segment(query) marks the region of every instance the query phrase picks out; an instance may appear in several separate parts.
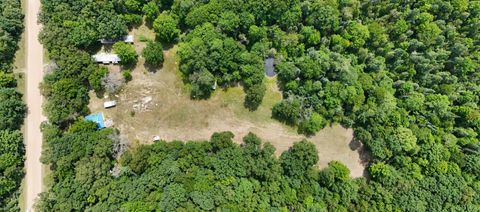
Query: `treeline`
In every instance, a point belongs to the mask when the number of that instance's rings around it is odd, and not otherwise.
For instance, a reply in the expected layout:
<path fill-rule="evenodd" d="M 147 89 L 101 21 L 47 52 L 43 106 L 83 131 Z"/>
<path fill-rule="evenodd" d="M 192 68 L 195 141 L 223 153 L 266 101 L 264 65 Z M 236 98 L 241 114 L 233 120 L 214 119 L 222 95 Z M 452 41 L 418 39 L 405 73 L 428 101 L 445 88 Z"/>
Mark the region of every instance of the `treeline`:
<path fill-rule="evenodd" d="M 286 152 L 278 160 L 274 155 L 275 148 L 269 143 L 263 144 L 259 138 L 252 134 L 245 136 L 243 145 L 232 143 L 233 134 L 229 132 L 215 133 L 209 142 L 203 141 L 183 142 L 179 141 L 167 142 L 163 141 L 150 145 L 141 145 L 123 154 L 118 163 L 114 160 L 118 145 L 111 140 L 117 134 L 109 129 L 96 131 L 96 125 L 89 122 L 79 121 L 71 126 L 67 131 L 62 133 L 58 128 L 50 127 L 43 129 L 51 143 L 55 143 L 55 150 L 43 155 L 45 161 L 55 166 L 54 178 L 59 180 L 48 193 L 44 193 L 39 207 L 44 211 L 87 210 L 98 211 L 205 211 L 218 209 L 246 211 L 277 210 L 326 210 L 331 207 L 341 210 L 362 208 L 364 196 L 372 195 L 359 193 L 360 186 L 367 186 L 364 178 L 354 181 L 349 178 L 349 170 L 339 162 L 332 161 L 327 168 L 320 172 L 314 167 L 318 160 L 318 154 L 314 145 L 304 141 L 295 144 L 292 149 Z"/>
<path fill-rule="evenodd" d="M 26 111 L 26 107 L 22 100 L 22 95 L 16 90 L 17 84 L 16 80 L 12 72 L 14 59 L 15 55 L 23 28 L 23 20 L 24 16 L 22 12 L 20 0 L 0 0 L 0 211 L 16 211 L 20 210 L 19 205 L 20 185 L 24 175 L 23 167 L 24 165 L 24 157 L 25 149 L 23 141 L 23 137 L 20 129 L 24 119 Z"/>
<path fill-rule="evenodd" d="M 42 41 L 59 67 L 47 76 L 42 87 L 48 102 L 45 109 L 51 124 L 43 126 L 46 146 L 43 159 L 53 170 L 53 187 L 41 196 L 40 209 L 47 211 L 90 210 L 137 210 L 142 211 L 165 210 L 206 210 L 227 209 L 252 211 L 263 210 L 418 211 L 478 211 L 480 203 L 480 151 L 478 136 L 480 121 L 479 104 L 478 28 L 480 21 L 480 4 L 476 1 L 404 1 L 260 0 L 228 1 L 166 0 L 144 1 L 140 0 L 90 1 L 43 0 L 42 19 L 44 26 Z M 101 79 L 107 72 L 91 63 L 90 52 L 99 38 L 117 38 L 126 34 L 127 28 L 140 23 L 143 16 L 157 34 L 157 40 L 166 43 L 179 42 L 180 69 L 191 86 L 193 98 L 208 98 L 216 83 L 221 87 L 242 84 L 247 91 L 246 106 L 255 109 L 263 98 L 264 86 L 263 60 L 267 57 L 275 57 L 278 79 L 285 99 L 272 109 L 272 117 L 288 124 L 298 126 L 301 133 L 313 134 L 334 121 L 355 129 L 356 138 L 366 144 L 372 156 L 368 171 L 369 179 L 350 180 L 346 167 L 334 161 L 322 172 L 312 167 L 319 160 L 314 147 L 306 141 L 298 143 L 278 159 L 273 158 L 273 148 L 252 135 L 246 136 L 244 146 L 233 145 L 230 133 L 215 134 L 209 142 L 160 142 L 151 146 L 140 146 L 126 153 L 117 161 L 121 147 L 117 132 L 110 130 L 95 131 L 94 126 L 76 118 L 88 112 L 88 89 L 101 89 Z"/>

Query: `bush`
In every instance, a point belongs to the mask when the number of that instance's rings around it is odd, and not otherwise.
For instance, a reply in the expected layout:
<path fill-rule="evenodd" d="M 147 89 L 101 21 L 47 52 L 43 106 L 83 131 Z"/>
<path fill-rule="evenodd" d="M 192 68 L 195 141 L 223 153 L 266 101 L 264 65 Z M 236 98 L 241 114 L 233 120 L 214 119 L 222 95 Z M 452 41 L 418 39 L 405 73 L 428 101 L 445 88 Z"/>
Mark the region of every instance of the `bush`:
<path fill-rule="evenodd" d="M 266 87 L 264 83 L 260 83 L 262 84 L 257 84 L 252 86 L 247 90 L 244 103 L 245 107 L 252 111 L 256 110 L 260 105 L 261 104 L 266 91 Z"/>
<path fill-rule="evenodd" d="M 125 70 L 122 72 L 123 78 L 124 76 L 125 81 L 127 81 L 127 82 L 132 80 L 132 78 L 131 71 L 129 70 Z"/>
<path fill-rule="evenodd" d="M 215 79 L 213 75 L 209 72 L 205 70 L 202 71 L 193 73 L 190 77 L 190 79 L 192 86 L 191 96 L 196 99 L 207 99 L 211 95 L 215 81 Z"/>
<path fill-rule="evenodd" d="M 102 78 L 106 76 L 108 72 L 108 69 L 105 67 L 100 67 L 94 71 L 89 77 L 88 80 L 91 87 L 94 91 L 99 92 L 103 91 L 102 82 Z"/>
<path fill-rule="evenodd" d="M 272 109 L 272 117 L 287 124 L 292 125 L 298 124 L 299 119 L 298 118 L 298 114 L 300 114 L 301 108 L 301 103 L 299 100 L 295 99 L 286 99 L 288 100 L 283 100 L 279 103 L 276 104 Z"/>
<path fill-rule="evenodd" d="M 5 87 L 9 88 L 16 87 L 16 81 L 13 75 L 14 74 L 9 73 L 5 73 L 0 71 L 0 88 Z"/>
<path fill-rule="evenodd" d="M 115 53 L 119 56 L 121 60 L 121 64 L 125 64 L 124 65 L 128 64 L 132 64 L 137 62 L 137 58 L 138 56 L 133 46 L 124 42 L 118 42 L 113 45 L 113 49 Z"/>
<path fill-rule="evenodd" d="M 158 66 L 162 64 L 164 60 L 163 52 L 163 48 L 161 44 L 162 43 L 154 42 L 148 42 L 146 48 L 142 51 L 142 55 L 145 59 L 146 63 L 147 63 L 154 66 Z"/>
<path fill-rule="evenodd" d="M 326 123 L 325 119 L 319 114 L 315 112 L 308 118 L 310 119 L 307 120 L 302 122 L 299 127 L 299 132 L 308 135 L 312 135 L 319 131 L 320 130 L 325 127 Z"/>

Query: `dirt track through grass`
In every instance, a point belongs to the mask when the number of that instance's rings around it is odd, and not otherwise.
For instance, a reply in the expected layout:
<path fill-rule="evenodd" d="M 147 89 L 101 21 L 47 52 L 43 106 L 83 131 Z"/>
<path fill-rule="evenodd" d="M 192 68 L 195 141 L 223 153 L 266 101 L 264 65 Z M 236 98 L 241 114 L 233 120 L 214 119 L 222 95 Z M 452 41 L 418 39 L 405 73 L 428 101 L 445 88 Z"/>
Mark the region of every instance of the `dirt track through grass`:
<path fill-rule="evenodd" d="M 179 75 L 178 66 L 175 56 L 177 46 L 165 52 L 165 63 L 162 69 L 154 73 L 146 72 L 141 58 L 132 74 L 134 79 L 127 84 L 123 91 L 116 97 L 118 104 L 116 108 L 106 110 L 102 108 L 104 99 L 98 99 L 92 92 L 90 107 L 92 112 L 103 111 L 107 117 L 112 118 L 117 128 L 132 142 L 148 143 L 152 141 L 153 135 L 165 140 L 207 140 L 214 132 L 225 131 L 232 131 L 235 135 L 236 142 L 241 143 L 242 137 L 251 132 L 255 133 L 265 141 L 273 144 L 277 150 L 275 154 L 279 155 L 290 147 L 296 142 L 300 141 L 306 137 L 297 134 L 295 129 L 271 119 L 271 109 L 274 104 L 281 100 L 281 95 L 276 85 L 276 79 L 267 79 L 268 90 L 263 103 L 257 111 L 251 112 L 243 107 L 244 93 L 241 87 L 231 88 L 227 90 L 217 90 L 209 100 L 191 100 Z M 352 150 L 351 145 L 353 137 L 353 131 L 336 125 L 323 130 L 315 136 L 307 138 L 316 144 L 320 160 L 318 164 L 321 168 L 326 167 L 330 160 L 339 160 L 352 170 L 351 176 L 356 177 L 362 176 L 364 168 L 360 161 L 359 148 Z M 132 114 L 133 106 L 142 102 L 142 98 L 151 96 L 152 100 L 145 109 Z M 111 71 L 119 71 L 118 67 L 110 66 Z"/>

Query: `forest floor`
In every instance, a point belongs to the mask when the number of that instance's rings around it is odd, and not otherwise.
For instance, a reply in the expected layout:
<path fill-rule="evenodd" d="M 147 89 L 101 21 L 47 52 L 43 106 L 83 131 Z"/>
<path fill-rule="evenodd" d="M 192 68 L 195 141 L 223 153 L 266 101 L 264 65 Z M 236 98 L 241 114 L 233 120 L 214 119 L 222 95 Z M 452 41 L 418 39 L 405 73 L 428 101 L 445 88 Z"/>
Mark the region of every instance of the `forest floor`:
<path fill-rule="evenodd" d="M 93 92 L 90 94 L 91 100 L 89 105 L 92 112 L 104 112 L 106 118 L 112 119 L 115 125 L 130 142 L 149 143 L 153 142 L 153 137 L 158 136 L 163 140 L 207 140 L 214 132 L 225 131 L 230 131 L 234 133 L 236 142 L 241 143 L 243 137 L 250 132 L 254 133 L 265 141 L 275 145 L 277 156 L 297 142 L 303 139 L 307 139 L 315 144 L 318 150 L 320 159 L 318 165 L 321 169 L 326 167 L 331 160 L 338 160 L 345 164 L 351 171 L 351 177 L 360 177 L 364 174 L 363 150 L 362 146 L 353 139 L 353 130 L 344 128 L 339 125 L 327 127 L 314 136 L 307 138 L 297 133 L 295 128 L 290 127 L 271 119 L 271 107 L 282 99 L 281 93 L 278 89 L 275 78 L 267 78 L 267 92 L 262 104 L 257 110 L 252 112 L 243 107 L 245 93 L 241 87 L 234 87 L 227 90 L 217 89 L 209 100 L 190 100 L 188 90 L 182 81 L 182 77 L 178 69 L 178 64 L 176 56 L 177 46 L 164 50 L 165 60 L 163 67 L 153 71 L 144 66 L 144 62 L 141 57 L 132 72 L 133 80 L 127 83 L 123 90 L 113 99 L 117 100 L 117 107 L 110 109 L 103 109 L 103 103 L 107 99 L 99 99 Z M 135 47 L 139 53 L 145 44 L 136 40 Z M 121 71 L 119 66 L 110 65 L 108 69 L 112 72 Z M 139 37 L 136 33 L 144 33 L 145 29 L 140 28 L 138 31 L 134 31 L 135 39 Z"/>

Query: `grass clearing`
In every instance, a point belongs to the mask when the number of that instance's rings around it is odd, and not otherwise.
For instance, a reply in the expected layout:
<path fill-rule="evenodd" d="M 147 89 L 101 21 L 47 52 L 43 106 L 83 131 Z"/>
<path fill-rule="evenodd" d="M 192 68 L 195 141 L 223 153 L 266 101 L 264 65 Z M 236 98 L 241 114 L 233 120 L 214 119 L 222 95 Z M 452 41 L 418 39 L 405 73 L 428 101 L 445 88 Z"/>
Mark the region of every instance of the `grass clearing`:
<path fill-rule="evenodd" d="M 242 87 L 235 87 L 224 90 L 218 88 L 209 100 L 191 100 L 186 87 L 181 79 L 176 56 L 177 46 L 164 51 L 165 61 L 162 68 L 152 72 L 146 71 L 144 61 L 141 57 L 132 72 L 133 80 L 129 82 L 119 94 L 105 99 L 97 98 L 93 91 L 90 95 L 90 108 L 92 112 L 104 112 L 105 118 L 113 120 L 114 126 L 121 131 L 121 135 L 125 137 L 132 143 L 151 143 L 155 135 L 165 140 L 207 140 L 214 132 L 223 131 L 232 131 L 235 135 L 235 142 L 242 143 L 242 137 L 251 132 L 255 133 L 265 141 L 273 144 L 277 149 L 276 154 L 278 155 L 287 150 L 296 142 L 307 139 L 316 144 L 320 159 L 318 164 L 320 168 L 326 167 L 331 160 L 339 160 L 350 168 L 352 177 L 359 177 L 363 175 L 364 167 L 360 157 L 361 146 L 353 145 L 353 130 L 344 128 L 338 125 L 327 127 L 315 136 L 307 138 L 302 135 L 298 135 L 295 128 L 287 126 L 276 121 L 271 118 L 271 109 L 275 103 L 281 100 L 282 96 L 276 85 L 276 78 L 267 79 L 267 91 L 263 102 L 258 110 L 251 112 L 243 106 L 245 94 Z M 117 107 L 109 109 L 103 109 L 103 102 L 108 100 L 117 100 Z M 135 44 L 138 53 L 146 43 L 139 42 Z M 109 71 L 120 71 L 119 66 L 109 65 Z M 146 101 L 145 97 L 151 97 L 151 101 Z"/>

